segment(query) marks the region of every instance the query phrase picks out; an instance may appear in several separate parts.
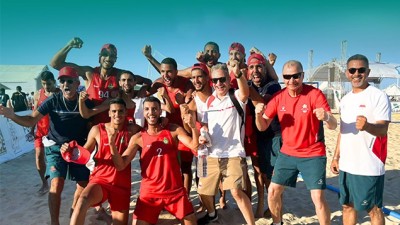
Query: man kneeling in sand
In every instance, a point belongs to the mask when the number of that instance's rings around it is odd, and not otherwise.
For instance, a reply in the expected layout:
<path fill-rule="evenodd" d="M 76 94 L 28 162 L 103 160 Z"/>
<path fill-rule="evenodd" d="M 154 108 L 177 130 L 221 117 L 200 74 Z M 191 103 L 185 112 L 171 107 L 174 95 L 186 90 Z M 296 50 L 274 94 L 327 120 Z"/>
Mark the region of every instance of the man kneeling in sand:
<path fill-rule="evenodd" d="M 110 205 L 113 225 L 124 225 L 128 224 L 129 207 L 131 190 L 131 167 L 129 162 L 125 168 L 117 169 L 114 165 L 112 159 L 113 157 L 111 152 L 121 154 L 127 149 L 129 141 L 132 135 L 140 131 L 141 127 L 135 124 L 130 124 L 126 123 L 126 105 L 123 99 L 117 98 L 110 101 L 109 117 L 112 119 L 109 123 L 101 123 L 92 127 L 88 135 L 87 141 L 83 147 L 78 147 L 82 153 L 86 150 L 86 155 L 90 156 L 89 152 L 93 152 L 96 146 L 98 150 L 94 156 L 94 160 L 96 163 L 95 167 L 90 176 L 89 183 L 83 191 L 79 198 L 76 206 L 71 218 L 70 225 L 84 224 L 86 213 L 90 207 L 99 205 L 108 199 Z M 72 152 L 74 148 L 72 142 L 63 144 L 61 151 L 66 160 L 72 160 L 67 158 Z M 84 160 L 79 158 L 80 163 L 86 163 L 88 159 Z"/>
<path fill-rule="evenodd" d="M 191 137 L 187 135 L 186 131 L 181 127 L 175 124 L 169 124 L 164 127 L 160 124 L 161 104 L 157 98 L 151 96 L 144 99 L 144 117 L 147 122 L 147 126 L 140 132 L 131 137 L 128 148 L 122 154 L 118 152 L 113 143 L 114 142 L 110 142 L 112 159 L 118 171 L 127 167 L 135 156 L 140 147 L 140 160 L 142 180 L 140 188 L 140 191 L 133 217 L 137 219 L 137 225 L 153 224 L 157 223 L 160 212 L 164 209 L 174 215 L 177 219 L 182 220 L 182 224 L 196 224 L 196 218 L 193 207 L 190 201 L 183 185 L 178 157 L 178 141 L 196 151 L 198 146 L 199 131 L 195 128 L 195 117 L 191 114 L 185 114 L 182 119 L 191 129 Z"/>

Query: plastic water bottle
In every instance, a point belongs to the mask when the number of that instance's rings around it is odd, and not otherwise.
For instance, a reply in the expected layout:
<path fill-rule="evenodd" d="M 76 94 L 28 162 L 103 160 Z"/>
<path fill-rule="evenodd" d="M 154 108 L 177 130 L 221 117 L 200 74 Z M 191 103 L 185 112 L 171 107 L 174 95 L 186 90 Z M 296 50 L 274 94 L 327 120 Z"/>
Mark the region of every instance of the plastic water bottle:
<path fill-rule="evenodd" d="M 206 177 L 207 175 L 207 162 L 208 150 L 206 145 L 200 145 L 198 149 L 198 153 L 197 170 L 197 176 L 200 177 Z"/>

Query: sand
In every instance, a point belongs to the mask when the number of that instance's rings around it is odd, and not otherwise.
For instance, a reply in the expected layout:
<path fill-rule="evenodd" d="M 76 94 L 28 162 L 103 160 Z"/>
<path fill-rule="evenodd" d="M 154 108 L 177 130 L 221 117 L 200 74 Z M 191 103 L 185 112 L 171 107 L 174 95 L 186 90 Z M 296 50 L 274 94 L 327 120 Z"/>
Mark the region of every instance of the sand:
<path fill-rule="evenodd" d="M 50 219 L 47 201 L 47 195 L 37 196 L 36 192 L 40 187 L 40 181 L 35 167 L 34 152 L 32 151 L 20 157 L 0 165 L 0 224 L 9 225 L 27 225 L 50 224 Z M 384 203 L 385 207 L 400 214 L 400 114 L 393 114 L 392 120 L 398 122 L 389 124 L 389 141 L 385 180 Z M 318 224 L 309 193 L 306 189 L 304 184 L 300 179 L 296 188 L 287 188 L 284 194 L 284 224 Z M 228 224 L 233 225 L 245 223 L 237 206 L 228 192 L 228 209 L 223 210 L 218 207 L 219 220 L 217 224 Z M 60 220 L 60 224 L 69 224 L 69 212 L 75 187 L 74 182 L 66 181 L 62 197 Z M 328 190 L 325 195 L 332 213 L 331 218 L 332 224 L 342 224 L 342 218 L 341 207 L 338 202 L 338 197 L 336 193 Z M 131 213 L 134 209 L 140 183 L 140 172 L 138 160 L 136 157 L 132 164 L 132 181 Z M 328 168 L 335 148 L 337 135 L 339 128 L 334 131 L 325 130 L 327 148 Z M 158 224 L 168 225 L 180 223 L 174 217 L 164 211 L 159 220 Z M 101 225 L 106 224 L 104 221 L 96 219 L 96 215 L 93 209 L 89 209 L 85 224 L 92 225 L 97 224 Z M 327 169 L 327 184 L 337 188 L 338 178 Z M 360 213 L 358 217 L 359 224 L 370 224 L 368 214 Z M 198 200 L 195 187 L 193 186 L 190 197 L 196 209 L 198 206 Z M 386 224 L 400 224 L 400 219 L 385 215 Z M 271 223 L 272 219 L 259 218 L 255 221 L 258 225 Z M 253 189 L 252 204 L 255 211 L 256 191 L 254 180 L 252 178 Z M 253 175 L 253 170 L 249 169 L 251 176 Z M 205 213 L 199 213 L 198 218 Z"/>

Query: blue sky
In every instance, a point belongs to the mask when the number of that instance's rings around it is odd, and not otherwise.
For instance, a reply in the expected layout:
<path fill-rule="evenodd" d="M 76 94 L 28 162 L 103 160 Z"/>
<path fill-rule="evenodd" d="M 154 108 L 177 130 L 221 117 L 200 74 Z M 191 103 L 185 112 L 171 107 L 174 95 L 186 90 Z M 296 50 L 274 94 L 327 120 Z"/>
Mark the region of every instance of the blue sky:
<path fill-rule="evenodd" d="M 48 64 L 53 55 L 73 37 L 80 37 L 84 42 L 82 49 L 73 49 L 66 60 L 82 65 L 98 66 L 98 52 L 104 43 L 114 43 L 118 49 L 118 58 L 116 67 L 130 70 L 145 77 L 148 73 L 148 64 L 140 49 L 146 44 L 151 44 L 153 48 L 164 55 L 175 58 L 180 65 L 189 66 L 195 63 L 196 52 L 202 50 L 206 42 L 213 41 L 218 42 L 222 56 L 219 61 L 227 61 L 229 44 L 233 42 L 241 42 L 245 47 L 247 52 L 252 46 L 256 46 L 265 53 L 273 52 L 279 55 L 275 68 L 280 77 L 284 61 L 295 59 L 301 61 L 306 70 L 308 66 L 308 57 L 310 49 L 314 51 L 313 66 L 317 66 L 334 58 L 341 59 L 341 41 L 347 40 L 347 57 L 357 53 L 365 54 L 373 62 L 378 52 L 382 55 L 381 61 L 385 62 L 400 63 L 400 0 L 384 0 L 378 1 L 362 0 L 346 1 L 342 0 L 334 1 L 251 0 L 243 1 L 236 0 L 224 1 L 191 0 L 187 1 L 159 1 L 145 0 L 141 1 L 67 0 L 50 1 L 32 0 L 0 0 L 0 64 L 16 64 L 21 65 Z M 382 88 L 397 81 L 387 78 L 380 87 Z M 157 76 L 156 72 L 152 69 L 152 80 Z M 162 60 L 163 56 L 157 55 L 157 60 Z"/>

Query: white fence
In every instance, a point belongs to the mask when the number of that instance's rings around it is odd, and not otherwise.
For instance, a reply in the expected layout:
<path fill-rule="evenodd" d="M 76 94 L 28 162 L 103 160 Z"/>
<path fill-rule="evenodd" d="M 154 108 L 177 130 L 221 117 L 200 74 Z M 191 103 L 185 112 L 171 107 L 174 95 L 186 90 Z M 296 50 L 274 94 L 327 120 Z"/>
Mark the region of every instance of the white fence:
<path fill-rule="evenodd" d="M 33 139 L 28 140 L 27 135 L 31 129 L 31 128 L 21 126 L 13 122 L 13 121 L 2 116 L 0 116 L 0 164 L 7 161 L 11 160 L 21 155 L 34 149 Z M 31 114 L 32 111 L 28 111 L 18 112 L 17 115 L 26 115 Z"/>

